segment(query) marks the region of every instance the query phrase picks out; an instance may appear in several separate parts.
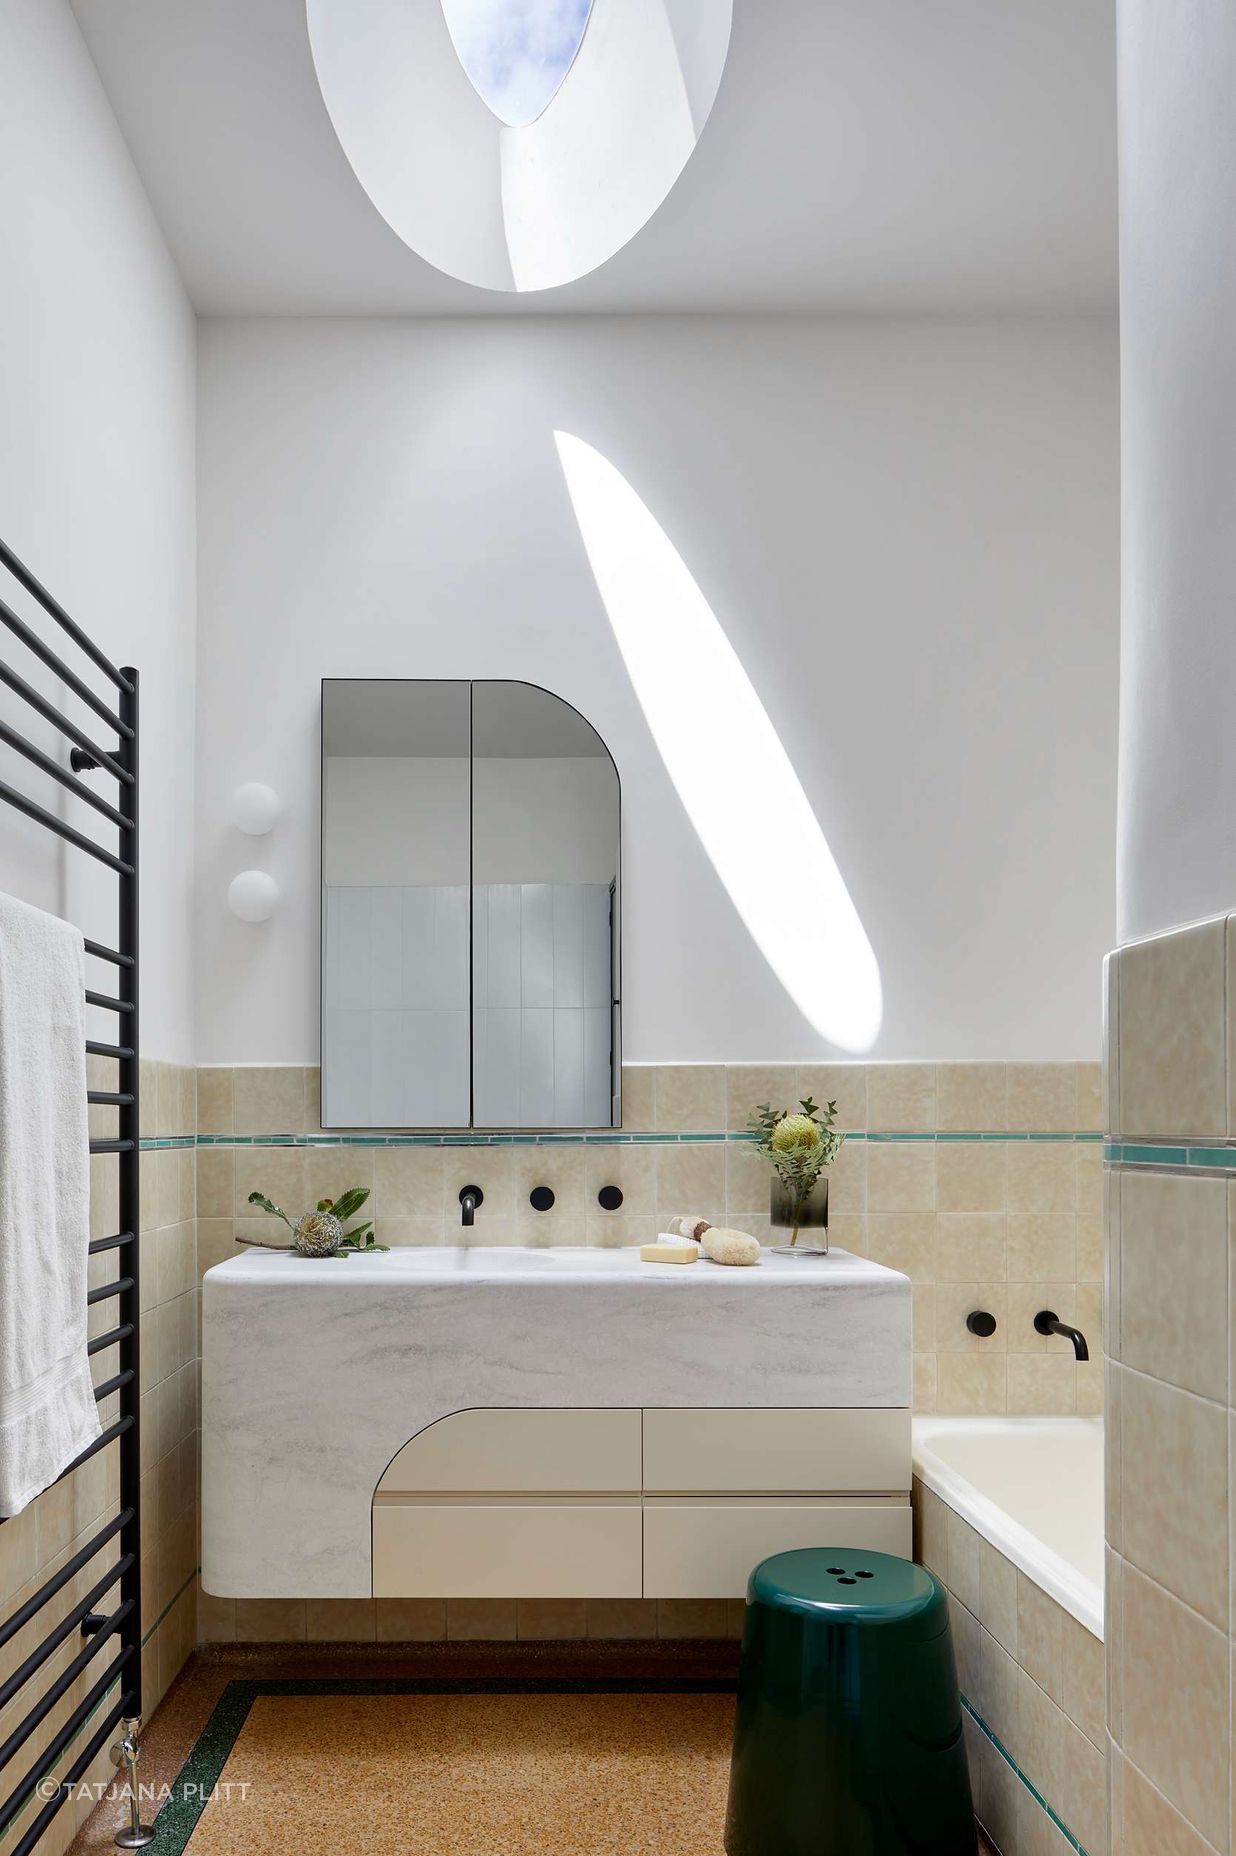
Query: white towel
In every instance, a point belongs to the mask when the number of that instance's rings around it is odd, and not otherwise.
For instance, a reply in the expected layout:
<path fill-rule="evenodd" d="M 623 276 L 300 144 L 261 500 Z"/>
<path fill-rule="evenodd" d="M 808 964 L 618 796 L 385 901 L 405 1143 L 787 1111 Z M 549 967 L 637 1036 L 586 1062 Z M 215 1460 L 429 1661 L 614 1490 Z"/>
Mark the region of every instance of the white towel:
<path fill-rule="evenodd" d="M 14 1516 L 51 1482 L 101 1431 L 87 1356 L 87 1285 L 90 1191 L 85 1055 L 85 957 L 82 933 L 57 918 L 0 893 L 0 1516 Z"/>

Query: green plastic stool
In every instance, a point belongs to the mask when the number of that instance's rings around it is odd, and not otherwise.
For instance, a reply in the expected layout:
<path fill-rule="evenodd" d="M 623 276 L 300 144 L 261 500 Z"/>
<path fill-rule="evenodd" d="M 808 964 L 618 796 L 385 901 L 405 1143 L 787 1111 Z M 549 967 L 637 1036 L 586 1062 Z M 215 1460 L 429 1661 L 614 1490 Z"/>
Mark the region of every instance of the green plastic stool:
<path fill-rule="evenodd" d="M 893 1556 L 854 1549 L 805 1549 L 774 1555 L 755 1568 L 748 1585 L 725 1840 L 727 1856 L 975 1856 L 976 1836 L 946 1593 L 927 1569 Z"/>

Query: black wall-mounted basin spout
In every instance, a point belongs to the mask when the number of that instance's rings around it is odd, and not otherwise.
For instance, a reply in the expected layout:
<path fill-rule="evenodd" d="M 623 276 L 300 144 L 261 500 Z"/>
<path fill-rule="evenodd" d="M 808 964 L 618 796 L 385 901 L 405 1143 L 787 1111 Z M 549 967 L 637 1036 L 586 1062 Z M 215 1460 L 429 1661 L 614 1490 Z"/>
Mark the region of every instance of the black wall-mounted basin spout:
<path fill-rule="evenodd" d="M 1080 1362 L 1088 1360 L 1090 1356 L 1085 1336 L 1075 1327 L 1059 1320 L 1055 1313 L 1049 1310 L 1042 1310 L 1034 1317 L 1034 1329 L 1042 1336 L 1059 1335 L 1068 1339 L 1073 1346 L 1076 1360 Z"/>
<path fill-rule="evenodd" d="M 461 1188 L 458 1196 L 461 1207 L 463 1228 L 471 1228 L 474 1224 L 475 1211 L 483 1202 L 483 1192 L 477 1185 L 467 1185 Z"/>

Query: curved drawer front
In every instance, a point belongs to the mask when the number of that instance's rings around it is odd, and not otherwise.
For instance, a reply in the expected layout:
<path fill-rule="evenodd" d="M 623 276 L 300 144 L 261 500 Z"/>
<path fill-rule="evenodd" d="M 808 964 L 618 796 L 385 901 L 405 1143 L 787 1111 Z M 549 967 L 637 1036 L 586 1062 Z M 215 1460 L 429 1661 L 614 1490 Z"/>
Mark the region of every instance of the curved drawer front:
<path fill-rule="evenodd" d="M 638 1493 L 641 1486 L 641 1412 L 637 1409 L 516 1409 L 478 1408 L 451 1413 L 415 1436 L 395 1456 L 378 1485 L 378 1493 Z"/>

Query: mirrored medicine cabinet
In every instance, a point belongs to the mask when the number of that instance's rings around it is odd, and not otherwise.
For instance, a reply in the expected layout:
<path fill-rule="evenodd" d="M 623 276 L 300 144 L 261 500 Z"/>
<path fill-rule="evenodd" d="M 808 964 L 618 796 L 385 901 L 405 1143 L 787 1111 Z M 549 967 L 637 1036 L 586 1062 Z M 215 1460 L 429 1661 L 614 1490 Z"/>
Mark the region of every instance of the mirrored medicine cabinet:
<path fill-rule="evenodd" d="M 573 706 L 546 690 L 523 682 L 327 679 L 322 684 L 321 1126 L 333 1129 L 567 1129 L 620 1126 L 620 789 L 616 767 L 600 735 Z"/>

